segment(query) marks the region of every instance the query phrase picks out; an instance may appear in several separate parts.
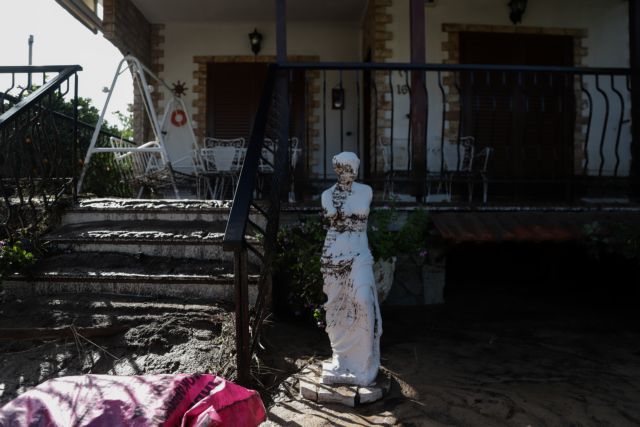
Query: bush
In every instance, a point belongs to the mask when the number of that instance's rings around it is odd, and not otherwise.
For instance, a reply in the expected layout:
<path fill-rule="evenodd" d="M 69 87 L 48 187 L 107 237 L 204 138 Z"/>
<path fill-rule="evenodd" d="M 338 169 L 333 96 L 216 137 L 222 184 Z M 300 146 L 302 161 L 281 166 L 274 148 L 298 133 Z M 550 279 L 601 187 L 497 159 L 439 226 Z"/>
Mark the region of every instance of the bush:
<path fill-rule="evenodd" d="M 329 225 L 316 217 L 312 218 L 301 218 L 298 224 L 280 230 L 278 234 L 277 243 L 276 267 L 282 282 L 282 291 L 279 299 L 285 298 L 281 305 L 288 311 L 298 316 L 304 315 L 311 319 L 315 310 L 320 308 L 326 298 L 322 290 L 323 278 L 320 269 L 320 261 L 323 244 Z"/>
<path fill-rule="evenodd" d="M 610 221 L 600 222 L 594 221 L 584 227 L 586 238 L 586 244 L 590 253 L 594 258 L 599 259 L 606 255 L 620 256 L 628 260 L 633 261 L 640 266 L 640 226 Z"/>
<path fill-rule="evenodd" d="M 324 312 L 323 307 L 326 297 L 323 291 L 323 278 L 320 270 L 322 250 L 329 224 L 318 217 L 302 217 L 297 224 L 279 230 L 277 242 L 276 269 L 280 291 L 276 299 L 280 309 L 317 323 L 319 327 L 324 327 Z M 372 209 L 369 217 L 367 235 L 374 260 L 387 260 L 401 253 L 408 254 L 420 265 L 427 260 L 427 246 L 429 219 L 426 210 L 415 210 L 409 214 L 403 226 L 397 230 L 398 214 L 395 208 Z"/>
<path fill-rule="evenodd" d="M 17 241 L 13 244 L 4 241 L 0 241 L 0 284 L 3 279 L 16 272 L 20 273 L 24 272 L 35 263 L 35 257 L 32 252 L 23 249 L 21 241 Z"/>

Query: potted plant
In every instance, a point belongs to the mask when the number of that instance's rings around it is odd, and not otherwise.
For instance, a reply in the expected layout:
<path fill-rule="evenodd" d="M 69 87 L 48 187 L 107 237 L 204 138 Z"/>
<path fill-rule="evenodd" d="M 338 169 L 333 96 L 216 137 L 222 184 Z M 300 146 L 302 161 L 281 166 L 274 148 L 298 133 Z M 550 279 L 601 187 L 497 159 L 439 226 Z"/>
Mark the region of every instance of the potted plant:
<path fill-rule="evenodd" d="M 417 264 L 422 265 L 426 261 L 428 254 L 426 244 L 428 233 L 428 216 L 425 210 L 418 209 L 409 213 L 401 227 L 397 210 L 392 206 L 373 210 L 370 216 L 368 234 L 369 243 L 375 261 L 373 266 L 377 289 L 379 302 L 384 301 L 390 292 L 393 282 L 398 254 L 409 254 Z"/>
<path fill-rule="evenodd" d="M 304 316 L 316 322 L 320 327 L 324 327 L 323 304 L 326 298 L 322 290 L 323 278 L 320 269 L 320 259 L 325 237 L 329 226 L 326 221 L 317 217 L 301 217 L 298 223 L 280 229 L 277 242 L 276 271 L 278 287 L 275 302 L 280 305 L 278 309 L 283 309 L 297 316 Z M 408 215 L 403 225 L 399 227 L 398 212 L 394 207 L 375 208 L 370 213 L 368 227 L 368 238 L 374 261 L 373 269 L 380 303 L 386 298 L 393 284 L 397 254 L 402 253 L 410 254 L 421 266 L 427 258 L 426 245 L 428 218 L 425 210 L 415 210 Z"/>

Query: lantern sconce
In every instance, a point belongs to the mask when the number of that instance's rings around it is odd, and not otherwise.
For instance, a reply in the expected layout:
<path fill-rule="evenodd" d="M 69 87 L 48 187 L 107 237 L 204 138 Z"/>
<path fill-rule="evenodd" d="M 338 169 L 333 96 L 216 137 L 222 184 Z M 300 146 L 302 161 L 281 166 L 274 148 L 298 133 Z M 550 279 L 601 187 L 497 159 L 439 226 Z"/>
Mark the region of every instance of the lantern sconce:
<path fill-rule="evenodd" d="M 344 89 L 340 86 L 332 89 L 332 109 L 335 110 L 344 110 L 345 106 L 345 94 Z"/>
<path fill-rule="evenodd" d="M 522 21 L 522 17 L 526 9 L 527 5 L 527 0 L 510 0 L 508 4 L 510 11 L 510 15 L 509 15 L 511 22 L 515 25 Z"/>
<path fill-rule="evenodd" d="M 257 56 L 261 49 L 261 44 L 263 37 L 263 35 L 257 31 L 257 28 L 254 28 L 254 31 L 249 34 L 249 38 L 252 52 Z"/>

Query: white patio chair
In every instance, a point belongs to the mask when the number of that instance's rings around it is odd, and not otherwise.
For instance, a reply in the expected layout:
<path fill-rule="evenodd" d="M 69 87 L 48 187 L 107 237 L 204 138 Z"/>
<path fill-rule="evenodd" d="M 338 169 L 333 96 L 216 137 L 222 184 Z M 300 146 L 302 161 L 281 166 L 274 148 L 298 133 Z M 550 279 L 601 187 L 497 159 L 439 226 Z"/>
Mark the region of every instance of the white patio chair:
<path fill-rule="evenodd" d="M 398 138 L 393 138 L 393 153 L 391 143 L 387 142 L 390 138 L 382 136 L 378 136 L 378 148 L 382 156 L 383 164 L 384 181 L 383 194 L 383 199 L 395 196 L 394 185 L 395 177 L 400 173 L 405 173 L 410 171 L 411 167 L 411 148 L 406 139 Z"/>
<path fill-rule="evenodd" d="M 475 183 L 478 177 L 483 181 L 483 203 L 487 203 L 488 197 L 488 177 L 487 172 L 490 156 L 493 150 L 491 147 L 484 147 L 477 151 L 475 138 L 471 136 L 466 136 L 459 139 L 459 147 L 456 147 L 457 153 L 455 153 L 455 167 L 447 161 L 447 157 L 445 155 L 445 166 L 447 170 L 447 192 L 450 201 L 452 197 L 453 187 L 454 182 L 466 180 L 468 189 L 468 202 L 472 203 Z"/>
<path fill-rule="evenodd" d="M 200 157 L 204 170 L 203 176 L 199 185 L 201 195 L 209 195 L 214 199 L 222 199 L 226 194 L 226 189 L 230 188 L 232 198 L 236 187 L 239 172 L 240 172 L 246 151 L 244 147 L 244 138 L 229 139 L 205 138 L 205 148 L 200 149 Z M 210 179 L 214 180 L 212 189 Z"/>

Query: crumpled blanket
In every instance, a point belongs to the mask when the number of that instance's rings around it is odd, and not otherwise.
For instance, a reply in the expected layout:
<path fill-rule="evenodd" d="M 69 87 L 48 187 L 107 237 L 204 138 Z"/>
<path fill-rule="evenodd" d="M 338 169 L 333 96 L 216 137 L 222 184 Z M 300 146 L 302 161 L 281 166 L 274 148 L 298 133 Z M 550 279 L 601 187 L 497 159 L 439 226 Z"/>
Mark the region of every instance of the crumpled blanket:
<path fill-rule="evenodd" d="M 266 417 L 265 408 L 258 393 L 235 384 L 215 375 L 205 374 L 175 374 L 170 375 L 115 376 L 105 375 L 89 375 L 62 377 L 47 381 L 19 396 L 0 409 L 0 427 L 118 427 L 123 426 L 204 427 L 223 426 L 246 427 L 259 425 Z"/>

